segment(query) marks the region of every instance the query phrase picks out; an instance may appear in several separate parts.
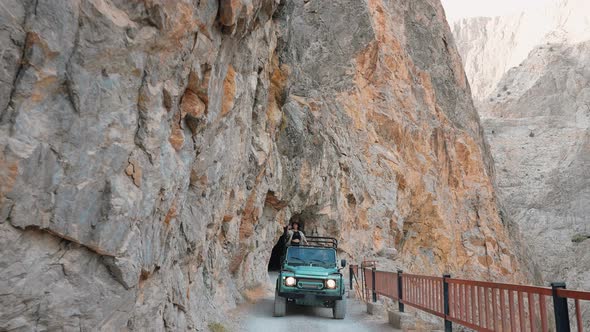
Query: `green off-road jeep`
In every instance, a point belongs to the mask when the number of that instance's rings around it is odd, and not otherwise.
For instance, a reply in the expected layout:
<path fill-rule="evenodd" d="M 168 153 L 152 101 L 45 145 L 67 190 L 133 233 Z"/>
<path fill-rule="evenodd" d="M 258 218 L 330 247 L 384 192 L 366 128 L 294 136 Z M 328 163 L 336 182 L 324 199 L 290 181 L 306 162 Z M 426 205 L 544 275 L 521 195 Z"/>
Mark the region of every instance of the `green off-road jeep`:
<path fill-rule="evenodd" d="M 311 237 L 307 238 L 308 245 L 292 246 L 287 247 L 281 266 L 281 270 L 278 276 L 276 284 L 274 306 L 274 316 L 282 316 L 286 314 L 287 303 L 293 303 L 299 305 L 333 308 L 333 317 L 337 319 L 344 319 L 346 312 L 346 303 L 344 279 L 340 271 L 346 264 L 346 260 L 342 260 L 339 268 L 336 257 L 337 239 L 325 237 Z"/>

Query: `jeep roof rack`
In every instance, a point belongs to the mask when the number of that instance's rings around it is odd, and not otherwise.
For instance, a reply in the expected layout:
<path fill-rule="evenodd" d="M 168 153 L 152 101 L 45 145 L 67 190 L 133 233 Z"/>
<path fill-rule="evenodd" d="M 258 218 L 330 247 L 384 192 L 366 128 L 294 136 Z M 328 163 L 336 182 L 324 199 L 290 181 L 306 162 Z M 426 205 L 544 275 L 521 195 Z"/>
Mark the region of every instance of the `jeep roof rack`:
<path fill-rule="evenodd" d="M 332 237 L 309 236 L 308 236 L 306 236 L 307 242 L 308 244 L 302 246 L 311 247 L 325 247 L 337 249 L 338 243 L 337 239 Z"/>

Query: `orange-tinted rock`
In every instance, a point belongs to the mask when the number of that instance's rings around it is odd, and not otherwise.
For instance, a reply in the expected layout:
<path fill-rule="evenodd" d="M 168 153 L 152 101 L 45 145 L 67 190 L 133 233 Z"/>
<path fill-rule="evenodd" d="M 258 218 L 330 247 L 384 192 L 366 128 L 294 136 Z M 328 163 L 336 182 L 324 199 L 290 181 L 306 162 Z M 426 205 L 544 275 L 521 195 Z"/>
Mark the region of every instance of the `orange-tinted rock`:
<path fill-rule="evenodd" d="M 221 23 L 226 26 L 230 26 L 234 25 L 237 21 L 238 17 L 239 16 L 243 6 L 242 0 L 219 0 L 219 19 Z"/>
<path fill-rule="evenodd" d="M 285 88 L 289 71 L 287 66 L 283 64 L 279 66 L 278 55 L 274 54 L 271 60 L 271 67 L 270 86 L 268 96 L 267 116 L 269 123 L 269 130 L 272 134 L 279 127 L 282 120 L 282 115 L 280 110 L 280 106 L 284 101 Z"/>
<path fill-rule="evenodd" d="M 226 76 L 223 82 L 223 96 L 221 110 L 221 114 L 222 116 L 226 115 L 230 112 L 234 105 L 236 92 L 236 73 L 231 65 L 230 65 L 227 70 Z"/>
<path fill-rule="evenodd" d="M 267 193 L 265 203 L 268 204 L 277 210 L 280 210 L 284 208 L 288 205 L 288 202 L 278 199 L 274 192 L 270 191 L 272 192 Z"/>
<path fill-rule="evenodd" d="M 200 100 L 207 106 L 209 101 L 208 92 L 211 74 L 211 66 L 205 65 L 203 70 L 199 74 L 195 71 L 191 71 L 189 75 L 189 81 L 186 89 L 197 95 Z"/>
<path fill-rule="evenodd" d="M 178 214 L 177 213 L 176 203 L 173 203 L 173 204 L 168 211 L 164 219 L 164 223 L 167 225 L 170 225 L 170 222 L 177 217 Z"/>
<path fill-rule="evenodd" d="M 190 90 L 187 90 L 184 95 L 182 99 L 181 105 L 182 119 L 187 115 L 189 115 L 196 118 L 200 118 L 202 115 L 206 114 L 206 107 L 205 103 L 201 100 L 197 94 Z"/>
<path fill-rule="evenodd" d="M 127 175 L 132 178 L 133 181 L 136 186 L 139 187 L 141 186 L 142 178 L 142 171 L 141 167 L 137 161 L 131 160 L 130 160 L 125 170 L 126 175 Z"/>
<path fill-rule="evenodd" d="M 177 112 L 174 116 L 173 120 L 171 124 L 171 133 L 169 139 L 170 144 L 171 144 L 176 151 L 178 151 L 182 149 L 184 142 L 184 133 L 181 127 L 181 113 Z"/>

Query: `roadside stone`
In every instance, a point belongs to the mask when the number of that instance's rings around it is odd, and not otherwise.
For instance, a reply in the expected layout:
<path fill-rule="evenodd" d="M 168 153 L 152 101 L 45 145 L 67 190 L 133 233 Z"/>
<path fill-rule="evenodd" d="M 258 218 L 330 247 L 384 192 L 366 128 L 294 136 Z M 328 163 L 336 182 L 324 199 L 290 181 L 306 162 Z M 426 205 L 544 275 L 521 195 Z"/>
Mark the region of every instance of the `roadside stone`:
<path fill-rule="evenodd" d="M 414 330 L 416 327 L 416 320 L 415 316 L 409 313 L 401 312 L 393 310 L 387 310 L 388 318 L 388 322 L 393 328 L 400 329 L 405 331 L 410 330 Z"/>
<path fill-rule="evenodd" d="M 385 306 L 381 303 L 377 302 L 367 302 L 366 307 L 367 305 L 367 313 L 371 315 L 380 316 L 385 316 L 385 312 L 386 312 Z"/>

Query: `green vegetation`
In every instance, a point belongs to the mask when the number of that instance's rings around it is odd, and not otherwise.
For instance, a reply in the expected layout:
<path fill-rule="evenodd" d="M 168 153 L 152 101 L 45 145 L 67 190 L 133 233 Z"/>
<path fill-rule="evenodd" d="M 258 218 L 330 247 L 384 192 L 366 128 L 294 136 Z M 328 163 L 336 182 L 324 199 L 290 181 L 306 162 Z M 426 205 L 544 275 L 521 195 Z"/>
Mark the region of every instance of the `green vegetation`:
<path fill-rule="evenodd" d="M 588 239 L 590 239 L 590 234 L 577 234 L 572 237 L 572 242 L 575 243 L 580 243 Z"/>
<path fill-rule="evenodd" d="M 228 331 L 226 327 L 222 324 L 217 322 L 213 322 L 208 324 L 208 327 L 211 332 L 226 332 Z"/>

